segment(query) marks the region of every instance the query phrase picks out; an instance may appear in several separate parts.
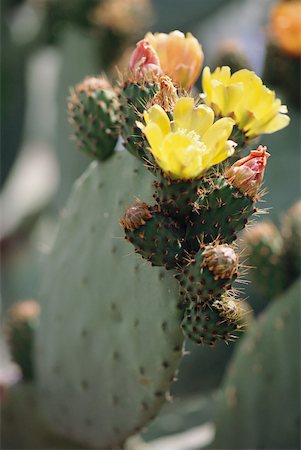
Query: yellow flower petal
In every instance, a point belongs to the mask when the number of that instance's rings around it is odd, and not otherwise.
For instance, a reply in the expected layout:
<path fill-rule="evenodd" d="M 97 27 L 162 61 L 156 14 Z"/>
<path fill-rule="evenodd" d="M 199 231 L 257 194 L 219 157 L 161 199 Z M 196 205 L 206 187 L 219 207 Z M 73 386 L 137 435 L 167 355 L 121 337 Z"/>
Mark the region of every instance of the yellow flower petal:
<path fill-rule="evenodd" d="M 151 107 L 148 111 L 148 123 L 154 122 L 155 123 L 159 126 L 163 134 L 164 135 L 170 132 L 170 121 L 168 116 L 161 106 L 160 106 L 156 104 Z"/>
<path fill-rule="evenodd" d="M 219 151 L 215 153 L 213 158 L 210 161 L 210 165 L 214 165 L 219 163 L 223 161 L 234 154 L 236 143 L 230 140 L 227 140 L 225 144 L 219 148 Z"/>
<path fill-rule="evenodd" d="M 209 152 L 214 152 L 217 147 L 223 146 L 226 141 L 232 132 L 233 126 L 235 122 L 230 118 L 222 118 L 215 122 L 206 132 L 203 136 L 202 140 L 206 146 Z"/>
<path fill-rule="evenodd" d="M 190 128 L 193 132 L 194 131 L 201 137 L 213 123 L 214 121 L 214 114 L 213 110 L 209 107 L 205 105 L 200 105 L 192 111 L 192 114 Z"/>
<path fill-rule="evenodd" d="M 150 124 L 145 127 L 144 128 L 144 133 L 151 148 L 151 152 L 153 153 L 155 157 L 159 155 L 160 151 L 160 147 L 163 139 L 163 134 L 161 129 L 157 124 L 153 123 L 148 123 Z"/>
<path fill-rule="evenodd" d="M 207 104 L 209 104 L 210 106 L 212 96 L 211 77 L 210 67 L 206 66 L 203 71 L 202 76 L 202 84 L 203 90 L 206 96 L 205 100 Z"/>
<path fill-rule="evenodd" d="M 176 102 L 174 110 L 174 120 L 175 128 L 178 129 L 183 129 L 190 130 L 191 119 L 192 113 L 194 106 L 194 102 L 193 98 L 189 97 L 182 97 Z"/>
<path fill-rule="evenodd" d="M 267 123 L 261 127 L 260 126 L 256 128 L 256 127 L 253 128 L 248 132 L 246 134 L 251 137 L 253 135 L 255 136 L 264 133 L 269 134 L 282 129 L 288 125 L 291 119 L 287 116 L 282 114 L 277 114 L 277 115 Z"/>

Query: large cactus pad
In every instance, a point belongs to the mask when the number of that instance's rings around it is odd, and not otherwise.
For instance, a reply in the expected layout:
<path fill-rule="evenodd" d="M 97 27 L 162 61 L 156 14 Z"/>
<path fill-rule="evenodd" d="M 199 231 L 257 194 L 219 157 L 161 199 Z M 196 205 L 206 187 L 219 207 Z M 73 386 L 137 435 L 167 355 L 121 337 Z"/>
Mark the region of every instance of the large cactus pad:
<path fill-rule="evenodd" d="M 149 200 L 151 183 L 150 176 L 139 161 L 126 152 L 122 152 L 104 164 L 93 163 L 76 184 L 67 207 L 52 254 L 45 268 L 45 274 L 41 298 L 42 302 L 41 326 L 39 331 L 37 353 L 38 376 L 46 415 L 55 429 L 89 446 L 108 448 L 122 443 L 126 437 L 136 432 L 155 415 L 164 401 L 182 353 L 183 338 L 179 325 L 180 321 L 175 281 L 163 269 L 155 269 L 131 251 L 126 241 L 121 237 L 123 233 L 118 223 L 122 211 L 138 195 Z"/>

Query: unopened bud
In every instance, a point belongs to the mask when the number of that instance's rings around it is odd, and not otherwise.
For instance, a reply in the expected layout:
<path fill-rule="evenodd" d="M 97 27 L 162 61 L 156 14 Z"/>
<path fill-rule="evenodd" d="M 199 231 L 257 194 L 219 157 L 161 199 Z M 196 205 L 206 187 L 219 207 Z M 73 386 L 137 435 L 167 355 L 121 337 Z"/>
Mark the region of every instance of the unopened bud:
<path fill-rule="evenodd" d="M 225 178 L 242 193 L 253 199 L 256 195 L 261 184 L 263 178 L 267 160 L 270 155 L 264 146 L 259 146 L 256 150 L 252 150 L 248 156 L 237 161 L 225 172 Z"/>
<path fill-rule="evenodd" d="M 129 69 L 132 71 L 136 78 L 143 78 L 149 74 L 158 75 L 162 75 L 159 58 L 156 52 L 146 39 L 144 39 L 139 41 L 136 45 L 136 47 L 131 56 L 129 64 Z"/>

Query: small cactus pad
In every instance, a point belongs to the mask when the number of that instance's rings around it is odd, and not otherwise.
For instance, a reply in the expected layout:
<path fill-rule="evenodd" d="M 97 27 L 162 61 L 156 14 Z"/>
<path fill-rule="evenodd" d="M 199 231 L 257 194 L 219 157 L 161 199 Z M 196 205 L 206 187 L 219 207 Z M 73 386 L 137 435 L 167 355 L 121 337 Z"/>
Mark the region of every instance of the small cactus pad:
<path fill-rule="evenodd" d="M 118 136 L 118 128 L 117 124 L 118 114 L 118 103 L 117 96 L 110 84 L 105 78 L 88 77 L 81 83 L 71 90 L 68 100 L 68 107 L 70 122 L 75 126 L 75 136 L 78 144 L 81 149 L 92 157 L 101 161 L 106 159 L 113 154 Z"/>
<path fill-rule="evenodd" d="M 226 244 L 218 245 L 213 243 L 202 249 L 190 259 L 187 265 L 182 268 L 176 276 L 180 287 L 180 294 L 185 302 L 193 301 L 203 305 L 210 304 L 216 299 L 220 297 L 226 290 L 230 289 L 238 274 L 238 257 L 232 247 Z"/>
<path fill-rule="evenodd" d="M 4 320 L 4 330 L 11 354 L 13 359 L 19 366 L 21 370 L 23 379 L 27 381 L 34 379 L 34 369 L 33 360 L 34 342 L 35 334 L 39 321 L 40 308 L 38 303 L 34 300 L 25 300 L 14 304 L 8 311 Z"/>
<path fill-rule="evenodd" d="M 216 436 L 211 448 L 218 449 L 298 449 L 300 444 L 300 289 L 301 285 L 299 281 L 268 307 L 257 321 L 253 322 L 241 343 L 236 349 L 217 401 L 216 416 Z"/>
<path fill-rule="evenodd" d="M 37 350 L 37 364 L 43 407 L 51 424 L 56 430 L 89 446 L 100 448 L 115 448 L 130 435 L 135 433 L 155 416 L 164 402 L 182 354 L 183 337 L 180 326 L 180 312 L 178 308 L 177 287 L 173 278 L 162 268 L 153 268 L 134 253 L 130 254 L 129 244 L 123 239 L 119 219 L 129 200 L 138 195 L 148 201 L 151 197 L 151 176 L 138 159 L 123 151 L 103 164 L 93 163 L 77 182 L 70 198 L 51 257 L 46 265 L 41 297 L 42 303 L 41 325 L 39 330 Z"/>
<path fill-rule="evenodd" d="M 148 158 L 145 152 L 145 148 L 147 145 L 146 140 L 140 128 L 137 126 L 136 121 L 140 121 L 144 110 L 149 101 L 159 89 L 159 84 L 148 82 L 141 84 L 134 82 L 126 81 L 120 89 L 119 99 L 120 103 L 120 122 L 121 134 L 124 140 L 124 145 L 127 150 L 135 156 L 141 159 Z"/>
<path fill-rule="evenodd" d="M 120 222 L 125 231 L 127 240 L 131 242 L 135 247 L 136 252 L 140 254 L 155 266 L 164 266 L 168 269 L 175 268 L 181 260 L 183 255 L 183 251 L 181 247 L 181 237 L 179 228 L 175 222 L 169 217 L 164 215 L 156 208 L 150 207 L 145 203 L 137 200 L 133 205 L 127 208 Z"/>
<path fill-rule="evenodd" d="M 196 247 L 198 239 L 207 244 L 217 238 L 221 242 L 230 243 L 235 240 L 239 231 L 243 229 L 254 211 L 254 202 L 248 197 L 241 193 L 224 178 L 221 177 L 216 179 L 208 179 L 199 190 L 199 196 L 194 205 L 195 212 L 191 220 L 191 224 L 187 230 L 187 239 L 191 241 L 192 248 Z"/>
<path fill-rule="evenodd" d="M 220 301 L 214 301 L 211 305 L 204 308 L 199 304 L 192 302 L 185 310 L 183 320 L 181 326 L 186 337 L 199 344 L 203 344 L 214 345 L 219 340 L 223 340 L 227 342 L 236 339 L 238 330 L 239 332 L 242 328 L 242 317 L 243 313 L 238 301 L 226 297 L 226 298 Z"/>

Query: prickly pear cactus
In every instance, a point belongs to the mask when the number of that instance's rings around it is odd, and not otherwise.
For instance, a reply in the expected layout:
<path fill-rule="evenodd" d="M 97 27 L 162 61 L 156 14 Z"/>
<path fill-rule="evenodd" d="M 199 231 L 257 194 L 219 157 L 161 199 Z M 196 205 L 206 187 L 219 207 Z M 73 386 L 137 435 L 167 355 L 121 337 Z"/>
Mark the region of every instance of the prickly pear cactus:
<path fill-rule="evenodd" d="M 58 431 L 87 445 L 103 448 L 120 444 L 128 436 L 136 432 L 155 415 L 164 401 L 182 353 L 183 337 L 179 326 L 180 321 L 175 282 L 165 271 L 146 265 L 137 255 L 133 254 L 126 241 L 120 237 L 122 232 L 118 223 L 121 212 L 129 200 L 137 195 L 148 198 L 150 194 L 150 178 L 139 160 L 122 151 L 101 166 L 94 162 L 76 184 L 67 207 L 53 252 L 45 271 L 45 278 L 41 296 L 42 302 L 41 324 L 38 335 L 37 364 L 43 407 L 50 424 Z"/>
<path fill-rule="evenodd" d="M 217 403 L 216 428 L 216 437 L 212 445 L 213 449 L 299 449 L 300 437 L 300 366 L 299 362 L 300 346 L 300 282 L 296 282 L 290 290 L 275 302 L 269 308 L 253 326 L 247 334 L 234 357 Z"/>

